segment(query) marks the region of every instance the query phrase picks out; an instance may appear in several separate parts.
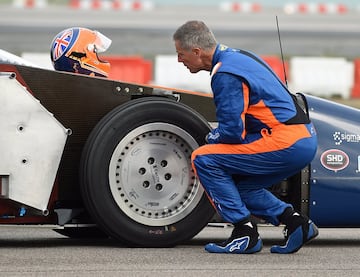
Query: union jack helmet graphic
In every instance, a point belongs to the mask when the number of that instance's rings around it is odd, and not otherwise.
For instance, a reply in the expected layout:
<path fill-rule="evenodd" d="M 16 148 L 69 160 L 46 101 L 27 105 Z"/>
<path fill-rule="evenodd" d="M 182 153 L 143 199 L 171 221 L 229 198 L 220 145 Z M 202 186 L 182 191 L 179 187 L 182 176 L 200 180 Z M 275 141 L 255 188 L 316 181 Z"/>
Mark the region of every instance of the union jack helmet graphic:
<path fill-rule="evenodd" d="M 98 54 L 106 51 L 109 47 L 111 43 L 111 40 L 99 32 L 90 30 L 86 28 L 74 27 L 62 31 L 55 36 L 51 44 L 51 48 L 50 53 L 52 62 L 55 70 L 60 71 L 64 71 L 76 73 L 93 76 L 108 77 L 110 69 L 110 63 L 99 58 Z"/>

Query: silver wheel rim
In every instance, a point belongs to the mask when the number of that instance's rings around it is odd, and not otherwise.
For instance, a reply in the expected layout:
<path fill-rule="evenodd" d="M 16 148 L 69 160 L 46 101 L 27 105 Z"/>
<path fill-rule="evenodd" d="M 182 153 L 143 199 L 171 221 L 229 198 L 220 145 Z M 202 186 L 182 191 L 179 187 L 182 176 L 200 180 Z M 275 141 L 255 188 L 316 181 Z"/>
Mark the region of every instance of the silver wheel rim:
<path fill-rule="evenodd" d="M 175 223 L 186 217 L 198 204 L 203 194 L 203 189 L 200 185 L 192 169 L 190 160 L 192 151 L 199 146 L 192 136 L 182 129 L 169 123 L 150 123 L 134 129 L 123 138 L 116 147 L 110 160 L 109 173 L 109 180 L 111 192 L 116 203 L 125 214 L 133 220 L 144 225 L 155 226 L 163 226 Z"/>

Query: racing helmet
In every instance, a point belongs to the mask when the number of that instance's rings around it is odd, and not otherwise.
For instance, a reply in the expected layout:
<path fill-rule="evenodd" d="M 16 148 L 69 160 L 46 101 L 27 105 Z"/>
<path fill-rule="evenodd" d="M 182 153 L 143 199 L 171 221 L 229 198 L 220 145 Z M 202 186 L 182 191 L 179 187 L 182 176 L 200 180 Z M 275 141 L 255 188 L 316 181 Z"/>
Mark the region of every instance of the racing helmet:
<path fill-rule="evenodd" d="M 73 28 L 69 28 L 62 31 L 55 36 L 51 44 L 50 55 L 55 70 L 59 71 L 63 71 L 76 73 L 93 76 L 108 77 L 110 70 L 110 63 L 99 58 L 98 54 L 106 51 L 109 47 L 112 41 L 107 37 L 97 31 L 90 30 L 86 28 L 75 27 Z"/>

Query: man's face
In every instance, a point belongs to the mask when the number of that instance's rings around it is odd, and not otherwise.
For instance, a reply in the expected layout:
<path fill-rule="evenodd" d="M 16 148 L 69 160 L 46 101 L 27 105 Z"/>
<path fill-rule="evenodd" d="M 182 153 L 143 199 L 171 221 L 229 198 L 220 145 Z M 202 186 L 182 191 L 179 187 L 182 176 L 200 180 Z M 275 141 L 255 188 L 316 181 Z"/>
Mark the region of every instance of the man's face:
<path fill-rule="evenodd" d="M 188 68 L 191 73 L 196 73 L 204 69 L 204 66 L 201 57 L 201 49 L 199 48 L 194 48 L 189 50 L 181 49 L 179 41 L 175 41 L 175 46 L 178 58 L 178 62 L 182 63 Z"/>

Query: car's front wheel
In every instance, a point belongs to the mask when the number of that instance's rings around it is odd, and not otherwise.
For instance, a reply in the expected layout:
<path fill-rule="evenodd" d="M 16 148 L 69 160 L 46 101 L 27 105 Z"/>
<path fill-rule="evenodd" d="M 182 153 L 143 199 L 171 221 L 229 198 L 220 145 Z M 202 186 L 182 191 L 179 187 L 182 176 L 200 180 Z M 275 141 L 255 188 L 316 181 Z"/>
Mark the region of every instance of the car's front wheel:
<path fill-rule="evenodd" d="M 165 98 L 148 97 L 131 101 L 113 110 L 99 122 L 89 137 L 84 149 L 81 166 L 81 190 L 86 207 L 96 222 L 107 234 L 123 242 L 136 246 L 159 247 L 172 246 L 191 238 L 202 230 L 212 216 L 214 211 L 192 169 L 190 159 L 192 151 L 204 142 L 205 135 L 209 130 L 209 126 L 205 119 L 195 111 L 182 104 Z"/>

